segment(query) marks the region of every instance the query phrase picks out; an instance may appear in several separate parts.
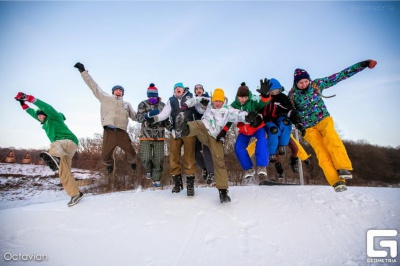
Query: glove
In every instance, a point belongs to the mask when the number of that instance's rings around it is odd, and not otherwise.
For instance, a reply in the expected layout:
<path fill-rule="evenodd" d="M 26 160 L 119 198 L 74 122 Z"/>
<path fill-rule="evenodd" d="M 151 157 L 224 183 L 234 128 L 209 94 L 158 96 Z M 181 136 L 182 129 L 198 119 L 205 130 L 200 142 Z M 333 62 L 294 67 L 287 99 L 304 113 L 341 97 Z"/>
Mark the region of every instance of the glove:
<path fill-rule="evenodd" d="M 372 69 L 376 66 L 377 62 L 377 61 L 369 59 L 368 61 L 367 59 L 368 63 L 368 68 Z"/>
<path fill-rule="evenodd" d="M 261 114 L 257 114 L 257 115 L 254 119 L 250 124 L 250 126 L 256 128 L 263 122 L 263 118 L 262 118 Z"/>
<path fill-rule="evenodd" d="M 154 116 L 158 115 L 159 114 L 159 110 L 157 109 L 153 109 L 155 110 L 152 110 L 144 115 L 144 117 L 147 121 L 148 120 Z"/>
<path fill-rule="evenodd" d="M 301 133 L 302 137 L 304 137 L 306 133 L 306 129 L 305 131 L 303 124 L 299 123 L 298 122 L 295 126 Z"/>
<path fill-rule="evenodd" d="M 188 108 L 189 107 L 185 104 L 184 103 L 181 107 L 180 109 L 179 107 L 179 112 L 183 112 L 187 110 Z"/>
<path fill-rule="evenodd" d="M 220 133 L 217 135 L 216 139 L 218 142 L 222 140 L 220 139 L 225 139 L 227 132 L 225 129 L 222 129 Z"/>
<path fill-rule="evenodd" d="M 247 123 L 251 124 L 255 119 L 258 114 L 259 113 L 255 111 L 251 111 L 247 113 L 249 114 L 245 116 L 245 119 L 246 123 Z"/>
<path fill-rule="evenodd" d="M 31 95 L 27 95 L 24 93 L 23 92 L 19 92 L 14 98 L 19 101 L 21 100 L 31 102 L 29 103 L 34 103 L 36 101 L 35 97 Z"/>
<path fill-rule="evenodd" d="M 19 101 L 22 108 L 24 110 L 28 109 L 29 107 L 25 102 L 24 100 L 16 100 Z"/>
<path fill-rule="evenodd" d="M 76 68 L 80 71 L 81 74 L 84 70 L 85 72 L 85 68 L 83 64 L 79 62 L 78 62 L 73 66 Z"/>
<path fill-rule="evenodd" d="M 260 89 L 255 90 L 260 93 L 263 98 L 264 96 L 264 98 L 268 97 L 269 91 L 270 93 L 270 89 L 272 86 L 272 84 L 266 77 L 263 82 L 262 78 L 260 81 Z"/>
<path fill-rule="evenodd" d="M 207 106 L 208 105 L 210 100 L 205 98 L 203 98 L 200 102 L 203 106 Z"/>
<path fill-rule="evenodd" d="M 150 125 L 154 123 L 155 123 L 155 119 L 153 117 L 149 117 L 149 118 L 145 120 L 149 123 L 147 124 Z"/>

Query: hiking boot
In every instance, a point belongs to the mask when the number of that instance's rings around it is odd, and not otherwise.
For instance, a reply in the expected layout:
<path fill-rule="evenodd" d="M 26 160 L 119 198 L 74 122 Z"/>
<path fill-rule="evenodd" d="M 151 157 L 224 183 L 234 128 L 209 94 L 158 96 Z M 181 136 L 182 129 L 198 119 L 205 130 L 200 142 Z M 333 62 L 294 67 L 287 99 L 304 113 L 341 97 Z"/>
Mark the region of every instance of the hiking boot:
<path fill-rule="evenodd" d="M 183 186 L 182 179 L 181 175 L 172 175 L 172 178 L 174 182 L 174 186 L 172 190 L 172 193 L 179 193 L 182 189 L 183 191 Z"/>
<path fill-rule="evenodd" d="M 131 169 L 134 171 L 136 171 L 136 163 L 131 163 L 133 164 L 130 164 Z"/>
<path fill-rule="evenodd" d="M 286 153 L 286 149 L 285 148 L 287 147 L 283 146 L 278 146 L 278 154 L 281 155 L 285 155 Z"/>
<path fill-rule="evenodd" d="M 247 179 L 253 177 L 255 173 L 253 169 L 251 168 L 246 170 L 245 169 L 245 173 L 244 177 Z"/>
<path fill-rule="evenodd" d="M 299 171 L 298 161 L 298 157 L 290 157 L 290 161 L 289 164 L 294 173 L 298 173 Z"/>
<path fill-rule="evenodd" d="M 69 203 L 68 202 L 68 207 L 71 207 L 77 204 L 83 197 L 83 193 L 81 192 L 79 192 L 79 194 L 75 196 L 71 197 L 71 199 Z"/>
<path fill-rule="evenodd" d="M 109 165 L 111 166 L 106 166 L 106 170 L 108 174 L 109 172 L 109 174 L 113 172 L 113 165 Z"/>
<path fill-rule="evenodd" d="M 52 155 L 46 152 L 42 152 L 41 154 L 40 152 L 40 158 L 51 170 L 56 171 L 59 169 L 60 162 L 60 158 Z"/>
<path fill-rule="evenodd" d="M 339 177 L 339 178 L 348 179 L 352 179 L 352 175 L 350 171 L 344 169 L 340 169 L 338 170 L 337 170 Z"/>
<path fill-rule="evenodd" d="M 208 185 L 211 185 L 214 181 L 214 174 L 215 173 L 211 172 L 209 174 L 208 172 L 207 180 L 206 181 Z"/>
<path fill-rule="evenodd" d="M 345 182 L 339 181 L 333 185 L 333 187 L 336 193 L 337 192 L 342 192 L 347 190 L 347 188 L 345 184 Z"/>
<path fill-rule="evenodd" d="M 151 172 L 147 172 L 145 175 L 146 179 L 151 179 L 152 175 L 152 173 Z"/>
<path fill-rule="evenodd" d="M 220 202 L 223 203 L 231 202 L 231 200 L 229 196 L 228 195 L 228 190 L 226 189 L 219 189 L 219 194 Z"/>
<path fill-rule="evenodd" d="M 195 176 L 191 175 L 190 175 L 186 177 L 187 191 L 187 196 L 194 196 L 195 193 L 194 188 L 194 184 Z"/>
<path fill-rule="evenodd" d="M 267 170 L 265 166 L 261 166 L 263 167 L 258 167 L 258 175 L 265 175 L 266 177 L 267 173 Z"/>
<path fill-rule="evenodd" d="M 284 179 L 285 177 L 284 171 L 282 166 L 280 162 L 278 162 L 274 164 L 275 167 L 277 171 L 278 175 L 278 179 Z"/>
<path fill-rule="evenodd" d="M 190 132 L 189 127 L 185 119 L 185 112 L 182 112 L 178 114 L 175 121 L 176 122 L 175 133 L 175 139 L 183 138 L 184 137 L 188 136 Z"/>
<path fill-rule="evenodd" d="M 272 154 L 274 155 L 270 155 L 269 157 L 269 161 L 272 163 L 273 163 L 277 162 L 277 158 L 276 155 Z"/>
<path fill-rule="evenodd" d="M 163 188 L 161 181 L 155 181 L 154 180 L 153 185 L 156 190 L 162 190 Z"/>
<path fill-rule="evenodd" d="M 202 170 L 202 174 L 201 174 L 204 180 L 207 180 L 208 174 L 207 169 L 205 168 L 203 169 Z"/>

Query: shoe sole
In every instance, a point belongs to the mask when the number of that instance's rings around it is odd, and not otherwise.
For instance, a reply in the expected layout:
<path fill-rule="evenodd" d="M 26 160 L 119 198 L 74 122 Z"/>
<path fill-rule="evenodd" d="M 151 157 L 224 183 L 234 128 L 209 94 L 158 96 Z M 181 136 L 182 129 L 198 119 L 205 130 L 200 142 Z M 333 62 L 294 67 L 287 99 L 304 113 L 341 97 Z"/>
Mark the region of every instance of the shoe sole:
<path fill-rule="evenodd" d="M 77 204 L 78 202 L 79 204 L 79 201 L 84 197 L 83 193 L 82 196 L 79 198 L 78 198 L 76 202 L 71 204 L 68 204 L 68 207 L 71 207 Z"/>
<path fill-rule="evenodd" d="M 340 185 L 334 188 L 335 192 L 342 192 L 347 190 L 347 189 L 346 185 Z"/>
<path fill-rule="evenodd" d="M 57 161 L 54 159 L 52 155 L 46 152 L 42 152 L 41 154 L 40 152 L 40 158 L 51 170 L 56 171 L 59 169 L 59 165 Z"/>
<path fill-rule="evenodd" d="M 351 175 L 340 175 L 339 178 L 346 179 L 352 179 L 353 176 Z"/>

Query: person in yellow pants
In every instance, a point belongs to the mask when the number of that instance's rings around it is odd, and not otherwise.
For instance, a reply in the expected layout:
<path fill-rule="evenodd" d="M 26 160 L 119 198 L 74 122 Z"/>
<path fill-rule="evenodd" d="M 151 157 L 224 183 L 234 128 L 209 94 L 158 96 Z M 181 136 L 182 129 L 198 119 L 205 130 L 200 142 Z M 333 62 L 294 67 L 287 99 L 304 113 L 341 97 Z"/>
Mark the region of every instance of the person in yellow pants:
<path fill-rule="evenodd" d="M 293 106 L 299 113 L 303 125 L 306 130 L 304 138 L 313 148 L 316 154 L 319 165 L 322 169 L 329 184 L 333 187 L 336 192 L 341 192 L 347 190 L 345 179 L 351 179 L 352 175 L 350 171 L 353 170 L 352 165 L 342 141 L 334 128 L 333 120 L 323 100 L 322 91 L 358 73 L 368 67 L 371 69 L 375 67 L 377 62 L 373 60 L 366 60 L 355 64 L 339 72 L 327 77 L 311 80 L 307 71 L 298 68 L 294 72 L 294 82 L 293 86 L 289 92 L 288 96 L 291 101 Z"/>

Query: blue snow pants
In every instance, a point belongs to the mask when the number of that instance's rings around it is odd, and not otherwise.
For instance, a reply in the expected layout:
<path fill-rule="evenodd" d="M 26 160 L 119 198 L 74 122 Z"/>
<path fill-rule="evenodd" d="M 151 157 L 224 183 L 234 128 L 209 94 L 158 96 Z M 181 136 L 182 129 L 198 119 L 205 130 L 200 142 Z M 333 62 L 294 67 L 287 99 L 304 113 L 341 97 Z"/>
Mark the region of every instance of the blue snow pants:
<path fill-rule="evenodd" d="M 265 126 L 268 136 L 268 144 L 269 154 L 271 154 L 275 155 L 279 146 L 286 146 L 289 144 L 291 131 L 292 131 L 292 123 L 286 116 L 282 116 L 278 118 L 276 122 L 267 122 Z M 277 133 L 273 133 L 272 130 L 273 132 L 275 126 L 275 132 L 277 129 Z"/>
<path fill-rule="evenodd" d="M 236 140 L 235 145 L 235 153 L 237 158 L 243 169 L 243 170 L 247 170 L 253 168 L 253 164 L 251 159 L 246 149 L 249 144 L 251 138 L 254 137 L 257 139 L 255 151 L 256 162 L 257 166 L 262 167 L 266 167 L 269 163 L 268 141 L 266 137 L 266 133 L 264 128 L 259 128 L 253 135 L 249 135 L 239 134 Z"/>

